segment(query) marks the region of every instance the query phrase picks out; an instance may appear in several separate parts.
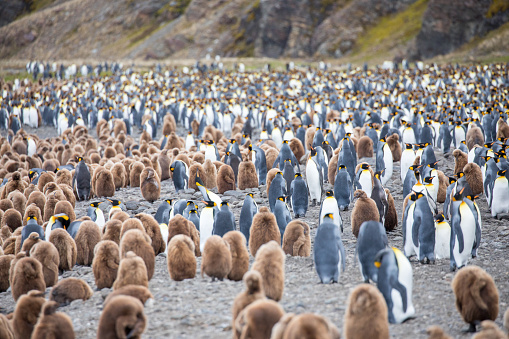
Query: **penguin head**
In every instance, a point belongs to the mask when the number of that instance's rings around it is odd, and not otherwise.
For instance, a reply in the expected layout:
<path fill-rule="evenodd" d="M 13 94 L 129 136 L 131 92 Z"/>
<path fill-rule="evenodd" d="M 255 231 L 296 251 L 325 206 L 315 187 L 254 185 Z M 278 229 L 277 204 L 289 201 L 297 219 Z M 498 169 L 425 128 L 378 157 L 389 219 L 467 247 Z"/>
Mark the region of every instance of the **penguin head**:
<path fill-rule="evenodd" d="M 449 181 L 449 183 L 450 185 L 456 182 L 458 180 L 454 177 L 448 177 Z"/>
<path fill-rule="evenodd" d="M 340 166 L 339 164 L 338 170 L 346 169 L 346 166 L 342 164 Z"/>
<path fill-rule="evenodd" d="M 427 167 L 432 168 L 434 169 L 438 163 L 438 161 L 436 161 L 436 162 L 428 164 Z"/>
<path fill-rule="evenodd" d="M 275 173 L 277 174 L 275 175 L 281 175 L 282 177 L 283 173 L 284 172 L 279 171 Z"/>
<path fill-rule="evenodd" d="M 421 192 L 412 192 L 410 196 L 410 200 L 412 201 L 416 201 L 425 195 Z"/>
<path fill-rule="evenodd" d="M 312 147 L 310 153 L 310 158 L 317 155 L 317 153 L 316 149 Z"/>
<path fill-rule="evenodd" d="M 280 196 L 279 198 L 278 196 L 278 200 L 285 202 L 285 197 L 284 196 Z"/>
<path fill-rule="evenodd" d="M 170 205 L 172 205 L 172 199 L 165 199 L 165 203 L 166 202 Z"/>
<path fill-rule="evenodd" d="M 99 205 L 103 202 L 93 202 L 89 204 L 91 205 L 90 206 L 95 208 L 99 207 Z"/>
<path fill-rule="evenodd" d="M 432 176 L 424 178 L 424 182 L 427 184 L 431 184 L 434 177 L 435 176 Z"/>
<path fill-rule="evenodd" d="M 476 199 L 480 196 L 468 195 L 466 196 L 464 196 L 473 202 L 476 200 L 474 199 Z"/>
<path fill-rule="evenodd" d="M 295 174 L 295 178 L 302 177 L 302 174 L 298 172 Z"/>
<path fill-rule="evenodd" d="M 65 230 L 66 230 L 70 223 L 70 220 L 68 216 L 64 213 L 59 213 L 61 214 L 57 214 L 52 217 L 54 223 L 56 222 L 60 222 Z"/>
<path fill-rule="evenodd" d="M 382 137 L 381 139 L 380 137 L 380 142 L 385 143 L 386 141 L 386 137 Z"/>
<path fill-rule="evenodd" d="M 361 165 L 361 169 L 364 170 L 370 169 L 369 168 L 369 164 L 367 163 L 362 163 Z"/>
<path fill-rule="evenodd" d="M 326 218 L 331 218 L 329 219 L 333 220 L 333 213 L 328 213 L 326 214 L 325 214 L 323 218 L 325 219 Z"/>
<path fill-rule="evenodd" d="M 112 205 L 112 206 L 116 207 L 114 206 L 119 206 L 122 202 L 120 200 L 114 199 L 107 199 Z"/>
<path fill-rule="evenodd" d="M 459 172 L 454 175 L 458 178 L 458 179 L 463 177 L 464 176 L 464 172 Z"/>
<path fill-rule="evenodd" d="M 251 150 L 252 152 L 252 144 L 249 144 L 248 148 L 250 152 Z"/>
<path fill-rule="evenodd" d="M 444 221 L 445 219 L 444 215 L 442 212 L 441 214 L 437 214 L 434 218 L 435 218 L 436 223 L 440 223 Z"/>
<path fill-rule="evenodd" d="M 199 176 L 199 174 L 197 171 L 196 176 L 196 181 L 195 181 L 197 186 L 204 186 L 203 183 L 203 182 Z"/>
<path fill-rule="evenodd" d="M 193 214 L 197 214 L 197 210 L 196 209 L 192 209 L 189 211 L 189 215 Z"/>
<path fill-rule="evenodd" d="M 37 217 L 33 216 L 28 216 L 27 219 L 27 221 L 33 220 L 37 221 Z"/>
<path fill-rule="evenodd" d="M 505 176 L 505 174 L 507 170 L 505 169 L 506 170 L 501 170 L 497 171 L 497 175 L 500 177 Z"/>
<path fill-rule="evenodd" d="M 28 174 L 28 176 L 30 180 L 30 182 L 31 182 L 37 178 L 38 174 L 38 172 L 30 170 Z"/>
<path fill-rule="evenodd" d="M 215 202 L 211 201 L 206 201 L 202 200 L 202 201 L 206 206 L 207 207 L 214 207 L 218 205 Z"/>
<path fill-rule="evenodd" d="M 76 158 L 76 162 L 78 162 L 78 163 L 82 161 L 84 159 L 82 157 L 78 156 Z"/>
<path fill-rule="evenodd" d="M 452 199 L 452 201 L 461 201 L 463 198 L 463 192 L 465 188 L 464 186 L 461 190 L 461 191 L 455 193 L 455 194 Z"/>
<path fill-rule="evenodd" d="M 327 190 L 326 193 L 326 197 L 333 197 L 334 195 L 334 194 L 333 190 Z"/>
<path fill-rule="evenodd" d="M 228 202 L 222 201 L 220 205 L 222 207 L 227 206 L 225 207 L 229 207 L 229 206 Z"/>
<path fill-rule="evenodd" d="M 236 139 L 229 139 L 229 141 L 232 145 L 233 144 L 236 142 Z"/>
<path fill-rule="evenodd" d="M 246 196 L 251 196 L 249 197 L 254 198 L 253 193 L 247 193 Z"/>
<path fill-rule="evenodd" d="M 382 176 L 384 171 L 386 170 L 384 169 L 381 170 L 374 173 L 374 177 L 379 180 L 380 180 L 381 176 Z"/>

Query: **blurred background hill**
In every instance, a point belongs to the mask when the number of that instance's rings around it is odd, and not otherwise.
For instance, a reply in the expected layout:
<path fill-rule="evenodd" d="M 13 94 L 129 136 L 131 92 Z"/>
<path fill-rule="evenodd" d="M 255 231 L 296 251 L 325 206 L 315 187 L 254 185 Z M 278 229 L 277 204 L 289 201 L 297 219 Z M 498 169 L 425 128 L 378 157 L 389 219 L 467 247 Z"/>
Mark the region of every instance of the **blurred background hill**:
<path fill-rule="evenodd" d="M 378 63 L 384 60 L 439 60 L 465 62 L 484 61 L 509 61 L 509 0 L 248 0 L 0 0 L 0 60 L 62 60 L 85 59 L 115 60 L 122 59 L 152 60 L 167 59 L 200 59 L 207 55 L 243 58 L 296 58 L 312 60 L 338 59 L 342 62 L 358 62 Z"/>

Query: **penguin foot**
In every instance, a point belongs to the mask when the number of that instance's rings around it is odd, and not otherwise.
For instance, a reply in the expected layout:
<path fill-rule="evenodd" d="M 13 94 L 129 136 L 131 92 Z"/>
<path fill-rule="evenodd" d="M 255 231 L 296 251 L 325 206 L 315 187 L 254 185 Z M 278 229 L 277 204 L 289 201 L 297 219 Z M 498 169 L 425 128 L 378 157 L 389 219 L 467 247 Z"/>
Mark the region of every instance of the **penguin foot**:
<path fill-rule="evenodd" d="M 474 323 L 470 323 L 472 324 L 469 324 L 469 328 L 463 330 L 462 332 L 467 333 L 475 333 L 476 331 L 476 325 Z"/>

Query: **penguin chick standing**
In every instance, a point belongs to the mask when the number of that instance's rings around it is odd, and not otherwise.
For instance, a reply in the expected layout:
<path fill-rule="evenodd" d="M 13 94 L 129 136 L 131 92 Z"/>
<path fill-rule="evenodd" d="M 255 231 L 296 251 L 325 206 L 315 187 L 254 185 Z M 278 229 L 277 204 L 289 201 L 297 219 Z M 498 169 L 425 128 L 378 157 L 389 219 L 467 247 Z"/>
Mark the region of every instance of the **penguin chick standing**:
<path fill-rule="evenodd" d="M 314 149 L 312 149 L 310 155 L 306 164 L 306 180 L 309 192 L 310 198 L 312 202 L 312 206 L 316 206 L 317 203 L 321 203 L 321 198 L 323 182 L 323 176 L 321 167 L 317 160 L 317 151 Z"/>
<path fill-rule="evenodd" d="M 276 200 L 274 210 L 274 214 L 276 217 L 277 224 L 280 231 L 281 237 L 281 244 L 287 224 L 292 220 L 290 212 L 288 207 L 285 201 L 285 196 L 281 196 Z"/>
<path fill-rule="evenodd" d="M 328 214 L 332 214 L 333 216 L 332 220 L 337 226 L 340 231 L 343 232 L 343 222 L 339 210 L 338 204 L 334 196 L 334 192 L 331 190 L 327 190 L 325 199 L 322 202 L 320 209 L 319 218 L 319 225 L 323 222 L 324 217 Z"/>
<path fill-rule="evenodd" d="M 308 198 L 308 188 L 306 182 L 302 177 L 301 173 L 296 173 L 293 181 L 292 182 L 290 190 L 291 204 L 294 214 L 296 218 L 303 217 L 305 216 L 308 208 L 309 199 Z"/>
<path fill-rule="evenodd" d="M 315 268 L 322 283 L 338 283 L 340 272 L 345 270 L 345 253 L 341 238 L 339 229 L 333 221 L 333 215 L 331 213 L 325 215 L 323 221 L 318 227 L 315 238 L 313 251 Z"/>
<path fill-rule="evenodd" d="M 395 248 L 388 248 L 378 252 L 375 257 L 375 265 L 378 269 L 378 276 L 377 287 L 383 295 L 387 305 L 389 323 L 398 324 L 414 316 L 415 310 L 412 300 L 413 276 L 412 267 L 409 261 L 399 249 Z"/>
<path fill-rule="evenodd" d="M 161 187 L 160 179 L 154 169 L 150 168 L 151 167 L 147 167 L 140 173 L 140 186 L 142 195 L 144 199 L 152 203 L 160 197 Z"/>

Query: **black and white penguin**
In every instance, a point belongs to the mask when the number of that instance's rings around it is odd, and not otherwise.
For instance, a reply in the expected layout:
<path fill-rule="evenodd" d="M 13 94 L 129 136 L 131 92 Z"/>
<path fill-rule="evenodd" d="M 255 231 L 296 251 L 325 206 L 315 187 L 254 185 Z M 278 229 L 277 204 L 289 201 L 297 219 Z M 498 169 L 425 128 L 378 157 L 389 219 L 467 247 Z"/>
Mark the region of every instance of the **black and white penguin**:
<path fill-rule="evenodd" d="M 45 233 L 45 241 L 49 241 L 51 233 L 51 231 L 57 228 L 65 229 L 69 226 L 70 222 L 70 221 L 69 217 L 65 214 L 62 213 L 51 216 L 46 226 Z"/>
<path fill-rule="evenodd" d="M 390 148 L 385 139 L 380 139 L 377 150 L 376 155 L 376 171 L 382 173 L 380 180 L 383 186 L 388 182 L 392 178 L 393 170 L 393 159 L 392 152 Z"/>
<path fill-rule="evenodd" d="M 285 180 L 281 171 L 278 171 L 275 176 L 272 180 L 270 184 L 268 195 L 269 205 L 271 211 L 273 212 L 274 210 L 275 204 L 277 199 L 281 196 L 286 196 L 286 184 Z"/>
<path fill-rule="evenodd" d="M 172 175 L 172 179 L 175 189 L 177 193 L 181 190 L 187 189 L 189 181 L 189 171 L 188 167 L 185 162 L 180 160 L 176 160 L 171 164 L 170 169 Z"/>
<path fill-rule="evenodd" d="M 241 233 L 245 236 L 247 244 L 249 243 L 250 230 L 253 218 L 258 211 L 258 207 L 255 201 L 252 193 L 248 193 L 245 198 L 243 204 L 240 214 L 239 223 L 239 228 Z"/>
<path fill-rule="evenodd" d="M 204 200 L 207 201 L 212 201 L 216 203 L 216 206 L 220 206 L 222 202 L 222 200 L 218 195 L 211 191 L 206 188 L 203 184 L 203 182 L 200 177 L 196 176 L 196 185 L 202 194 Z"/>
<path fill-rule="evenodd" d="M 43 240 L 45 239 L 44 229 L 38 224 L 37 219 L 36 217 L 32 216 L 28 216 L 27 219 L 27 224 L 22 228 L 21 233 L 21 242 L 20 247 L 22 248 L 24 241 L 29 237 L 32 232 L 35 232 L 39 234 L 39 238 Z"/>
<path fill-rule="evenodd" d="M 73 179 L 73 187 L 76 191 L 77 196 L 79 200 L 88 200 L 90 195 L 91 177 L 89 169 L 82 157 L 77 158 L 78 163 L 75 169 L 75 173 Z"/>
<path fill-rule="evenodd" d="M 303 217 L 305 216 L 307 211 L 309 202 L 308 195 L 308 188 L 306 182 L 300 173 L 296 173 L 293 181 L 292 182 L 290 190 L 291 204 L 294 214 L 296 218 Z"/>
<path fill-rule="evenodd" d="M 370 165 L 366 163 L 362 163 L 356 175 L 356 179 L 359 186 L 361 186 L 357 188 L 360 189 L 364 191 L 368 197 L 371 197 L 371 195 L 373 187 L 373 175 L 370 169 Z"/>
<path fill-rule="evenodd" d="M 228 232 L 236 230 L 235 217 L 229 206 L 227 202 L 222 202 L 217 212 L 214 217 L 214 227 L 211 235 L 217 235 L 222 237 Z"/>
<path fill-rule="evenodd" d="M 112 214 L 115 212 L 119 210 L 124 211 L 126 210 L 125 206 L 120 200 L 116 199 L 107 199 L 111 204 L 112 205 L 110 209 L 108 214 L 109 220 L 111 220 Z"/>
<path fill-rule="evenodd" d="M 252 161 L 255 165 L 259 183 L 261 185 L 266 185 L 267 169 L 265 152 L 260 148 L 256 146 L 250 145 L 248 146 L 249 150 L 251 153 L 252 157 Z"/>
<path fill-rule="evenodd" d="M 365 283 L 369 283 L 369 280 L 377 283 L 378 271 L 374 264 L 373 265 L 375 257 L 378 252 L 388 247 L 388 239 L 383 224 L 376 221 L 367 221 L 362 224 L 360 228 L 356 246 L 356 254 L 358 258 L 360 271 Z"/>
<path fill-rule="evenodd" d="M 168 224 L 170 218 L 170 214 L 172 209 L 172 199 L 165 199 L 160 205 L 158 208 L 154 217 L 159 224 Z"/>
<path fill-rule="evenodd" d="M 215 224 L 216 206 L 218 205 L 213 201 L 202 201 L 205 205 L 200 215 L 200 251 L 203 252 L 204 247 L 206 240 L 212 236 Z"/>
<path fill-rule="evenodd" d="M 353 197 L 353 187 L 352 180 L 348 171 L 345 165 L 340 164 L 337 171 L 334 184 L 334 195 L 338 204 L 339 209 L 344 211 L 348 209 L 350 203 Z"/>
<path fill-rule="evenodd" d="M 283 237 L 287 224 L 292 220 L 290 211 L 285 201 L 285 197 L 283 196 L 279 196 L 275 203 L 274 209 L 274 213 L 280 233 L 281 237 L 281 242 L 282 244 Z"/>
<path fill-rule="evenodd" d="M 413 276 L 411 263 L 399 249 L 393 247 L 381 250 L 375 255 L 374 264 L 378 269 L 377 286 L 384 297 L 388 310 L 388 317 L 389 323 L 396 324 L 401 323 L 415 315 L 415 310 L 412 300 Z"/>
<path fill-rule="evenodd" d="M 428 262 L 434 263 L 435 259 L 434 253 L 435 241 L 435 228 L 433 214 L 429 206 L 427 199 L 423 193 L 414 193 L 410 195 L 410 200 L 407 204 L 404 216 L 402 223 L 403 227 L 403 232 L 404 254 L 409 257 L 415 254 L 421 263 Z"/>
<path fill-rule="evenodd" d="M 87 210 L 87 214 L 91 219 L 93 221 L 98 225 L 101 230 L 104 228 L 105 223 L 105 219 L 103 211 L 99 208 L 99 205 L 103 202 L 92 202 L 89 206 Z"/>
<path fill-rule="evenodd" d="M 312 206 L 316 206 L 317 203 L 321 203 L 321 198 L 323 183 L 323 175 L 321 167 L 317 160 L 317 153 L 316 149 L 311 149 L 310 155 L 306 164 L 306 180 L 312 205 Z"/>
<path fill-rule="evenodd" d="M 389 206 L 387 200 L 387 195 L 380 181 L 381 177 L 380 172 L 376 172 L 373 178 L 373 185 L 372 192 L 370 198 L 374 200 L 377 206 L 379 213 L 380 219 L 379 221 L 384 225 L 386 215 L 388 211 Z"/>
<path fill-rule="evenodd" d="M 287 140 L 284 140 L 282 144 L 278 155 L 273 164 L 272 168 L 274 168 L 279 167 L 280 171 L 284 169 L 284 164 L 285 160 L 291 160 L 291 163 L 293 166 L 298 165 L 298 161 L 295 156 L 289 145 Z"/>
<path fill-rule="evenodd" d="M 186 219 L 192 222 L 195 226 L 198 231 L 200 231 L 200 216 L 198 212 L 198 210 L 193 208 L 194 209 L 189 210 L 189 211 L 187 214 Z"/>
<path fill-rule="evenodd" d="M 506 176 L 507 169 L 497 171 L 497 177 L 494 181 L 490 196 L 491 198 L 491 213 L 492 217 L 497 218 L 500 214 L 509 212 L 509 182 Z"/>
<path fill-rule="evenodd" d="M 291 185 L 294 179 L 295 175 L 294 167 L 291 160 L 285 160 L 284 162 L 283 175 L 284 178 L 286 183 L 286 193 L 289 195 L 291 191 Z M 290 203 L 291 205 L 291 200 Z"/>
<path fill-rule="evenodd" d="M 415 153 L 413 147 L 413 145 L 409 143 L 405 143 L 405 148 L 402 153 L 400 163 L 400 172 L 401 182 L 403 183 L 405 182 L 405 178 L 408 172 L 409 167 L 412 166 L 413 163 L 415 159 Z"/>
<path fill-rule="evenodd" d="M 435 255 L 436 259 L 449 259 L 450 257 L 451 230 L 450 224 L 445 220 L 444 214 L 439 214 L 435 216 Z"/>
<path fill-rule="evenodd" d="M 315 268 L 322 284 L 337 283 L 339 279 L 340 272 L 345 270 L 345 253 L 339 229 L 333 221 L 333 214 L 326 214 L 322 222 L 318 227 L 315 237 L 313 251 Z"/>
<path fill-rule="evenodd" d="M 343 222 L 341 216 L 339 212 L 339 207 L 336 199 L 332 190 L 326 191 L 326 196 L 322 202 L 320 209 L 319 218 L 319 224 L 322 223 L 326 215 L 330 214 L 334 215 L 333 216 L 332 220 L 341 231 L 342 234 L 343 230 Z"/>

